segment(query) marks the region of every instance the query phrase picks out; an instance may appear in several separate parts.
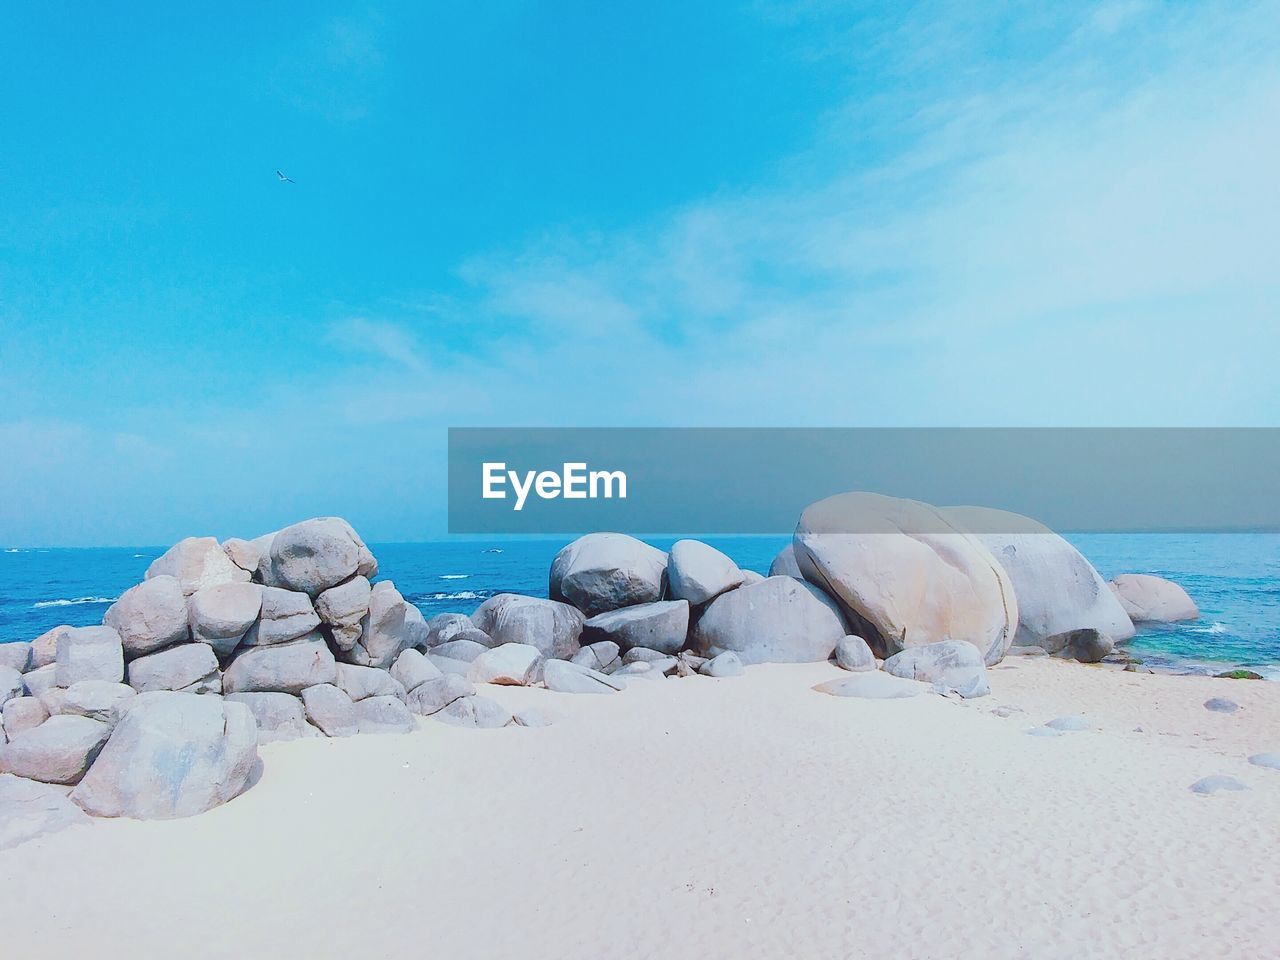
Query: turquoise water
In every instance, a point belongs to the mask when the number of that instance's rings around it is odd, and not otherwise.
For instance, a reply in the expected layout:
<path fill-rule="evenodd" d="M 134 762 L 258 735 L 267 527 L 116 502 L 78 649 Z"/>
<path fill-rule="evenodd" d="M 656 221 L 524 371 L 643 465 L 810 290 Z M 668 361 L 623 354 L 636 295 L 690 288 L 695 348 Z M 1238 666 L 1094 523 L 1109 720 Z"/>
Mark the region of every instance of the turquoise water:
<path fill-rule="evenodd" d="M 1152 573 L 1180 582 L 1202 610 L 1199 622 L 1143 628 L 1128 649 L 1151 664 L 1210 673 L 1240 665 L 1280 679 L 1280 534 L 1126 535 L 1104 534 L 1069 537 L 1107 578 L 1123 572 Z M 32 549 L 0 551 L 0 642 L 31 639 L 57 624 L 84 625 L 98 623 L 110 602 L 139 580 L 162 547 L 90 549 Z M 546 596 L 546 573 L 564 538 L 371 545 L 380 562 L 380 578 L 389 579 L 428 616 L 445 611 L 470 612 L 487 597 L 503 591 Z M 763 573 L 789 537 L 704 537 L 745 567 Z M 658 547 L 668 548 L 675 538 L 649 538 Z"/>

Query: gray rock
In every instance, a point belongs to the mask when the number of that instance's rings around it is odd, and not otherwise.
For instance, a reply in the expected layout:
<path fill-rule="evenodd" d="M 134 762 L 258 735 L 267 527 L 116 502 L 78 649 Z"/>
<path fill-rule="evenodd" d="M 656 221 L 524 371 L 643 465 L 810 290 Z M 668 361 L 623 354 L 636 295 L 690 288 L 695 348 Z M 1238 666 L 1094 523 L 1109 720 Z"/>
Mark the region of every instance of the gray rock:
<path fill-rule="evenodd" d="M 62 635 L 75 628 L 68 625 L 59 625 L 41 635 L 31 642 L 30 661 L 24 673 L 54 664 L 56 659 L 57 642 Z"/>
<path fill-rule="evenodd" d="M 98 755 L 112 730 L 108 724 L 82 716 L 62 715 L 51 717 L 40 725 L 20 733 L 0 748 L 0 773 L 8 773 L 45 783 L 74 784 L 80 780 Z"/>
<path fill-rule="evenodd" d="M 251 578 L 249 573 L 232 563 L 215 538 L 209 537 L 198 538 L 190 537 L 179 542 L 150 564 L 145 574 L 146 580 L 169 575 L 177 580 L 184 595 L 188 596 L 203 588 L 231 582 L 246 582 Z"/>
<path fill-rule="evenodd" d="M 743 573 L 729 557 L 709 545 L 697 540 L 685 539 L 677 542 L 672 546 L 667 565 L 670 596 L 675 599 L 682 599 L 693 605 L 702 604 L 727 591 L 738 587 L 743 581 Z"/>
<path fill-rule="evenodd" d="M 745 569 L 741 571 L 743 578 L 742 585 L 747 585 L 761 582 L 766 579 L 766 576 L 753 570 Z"/>
<path fill-rule="evenodd" d="M 252 583 L 224 583 L 198 590 L 187 600 L 187 611 L 193 640 L 206 644 L 221 658 L 229 656 L 258 619 L 262 611 L 263 587 Z M 300 636 L 313 628 L 313 624 L 296 635 Z"/>
<path fill-rule="evenodd" d="M 849 697 L 863 699 L 900 699 L 919 695 L 924 689 L 922 684 L 875 671 L 857 673 L 818 684 L 814 689 L 820 692 L 839 697 Z"/>
<path fill-rule="evenodd" d="M 632 679 L 657 680 L 665 679 L 664 661 L 634 661 L 620 667 L 613 672 L 612 676 L 628 681 Z M 666 657 L 665 661 L 669 661 L 670 666 L 673 670 L 678 662 L 675 657 Z"/>
<path fill-rule="evenodd" d="M 139 658 L 129 663 L 127 673 L 128 684 L 138 692 L 161 691 L 179 691 L 195 693 L 222 693 L 222 684 L 218 664 L 213 648 L 205 643 L 192 643 L 178 646 Z"/>
<path fill-rule="evenodd" d="M 237 654 L 223 674 L 224 693 L 253 692 L 281 692 L 299 694 L 308 687 L 324 683 L 336 683 L 337 674 L 335 660 L 318 632 L 301 639 L 283 644 L 248 648 Z"/>
<path fill-rule="evenodd" d="M 505 644 L 498 647 L 486 650 L 472 661 L 468 678 L 474 683 L 489 683 L 503 685 L 527 685 L 535 683 L 541 679 L 544 658 L 536 647 L 523 644 Z"/>
<path fill-rule="evenodd" d="M 0 850 L 9 849 L 28 840 L 74 826 L 91 822 L 89 817 L 66 797 L 61 790 L 46 784 L 8 774 L 0 774 Z"/>
<path fill-rule="evenodd" d="M 413 716 L 406 705 L 399 699 L 393 696 L 376 696 L 354 703 L 360 734 L 376 734 L 411 733 L 417 729 Z"/>
<path fill-rule="evenodd" d="M 768 662 L 820 662 L 830 658 L 837 642 L 848 633 L 844 619 L 836 603 L 818 588 L 790 577 L 770 577 L 757 584 L 742 586 L 713 600 L 700 618 L 692 634 L 692 649 L 706 657 L 729 651 L 737 652 L 744 664 Z"/>
<path fill-rule="evenodd" d="M 178 580 L 171 576 L 157 576 L 146 580 L 124 592 L 119 599 L 108 608 L 103 618 L 104 625 L 115 629 L 122 642 L 126 658 L 134 658 L 189 639 L 187 601 Z"/>
<path fill-rule="evenodd" d="M 1086 662 L 1097 662 L 1110 652 L 1111 645 L 1134 636 L 1133 623 L 1093 566 L 1075 547 L 1047 527 L 1027 517 L 995 509 L 976 507 L 952 507 L 939 510 L 945 517 L 977 538 L 999 562 L 1012 584 L 1018 612 L 1018 623 L 1013 643 L 1019 645 L 1042 645 L 1053 654 Z M 1092 629 L 1095 639 L 1075 637 L 1076 650 L 1065 649 L 1061 638 Z M 1096 652 L 1105 644 L 1106 652 Z"/>
<path fill-rule="evenodd" d="M 667 559 L 665 553 L 630 536 L 613 533 L 593 533 L 579 538 L 562 549 L 554 559 L 549 576 L 549 595 L 551 599 L 572 604 L 589 617 L 622 607 L 662 600 Z"/>
<path fill-rule="evenodd" d="M 550 658 L 570 658 L 579 648 L 579 639 L 585 619 L 579 611 L 570 605 L 556 601 L 505 593 L 489 598 L 472 614 L 473 625 L 492 639 L 490 645 L 499 646 L 505 643 L 523 643 L 537 647 L 544 656 Z"/>
<path fill-rule="evenodd" d="M 10 700 L 23 696 L 25 686 L 22 673 L 16 669 L 5 666 L 0 666 L 0 708 Z"/>
<path fill-rule="evenodd" d="M 647 647 L 637 646 L 629 649 L 622 654 L 622 661 L 624 665 L 630 664 L 639 661 L 660 661 L 672 658 L 672 655 Z"/>
<path fill-rule="evenodd" d="M 605 673 L 611 673 L 622 666 L 619 645 L 613 641 L 607 640 L 593 643 L 583 647 L 571 658 L 571 662 Z"/>
<path fill-rule="evenodd" d="M 1113 640 L 1097 629 L 1092 627 L 1077 629 L 1043 638 L 1041 644 L 1048 654 L 1065 659 L 1072 659 L 1084 663 L 1098 663 L 1113 652 Z"/>
<path fill-rule="evenodd" d="M 26 730 L 34 728 L 48 719 L 50 715 L 44 704 L 38 697 L 25 696 L 11 700 L 4 704 L 2 712 L 4 733 L 10 740 Z"/>
<path fill-rule="evenodd" d="M 1188 788 L 1194 793 L 1207 796 L 1223 791 L 1242 791 L 1248 788 L 1234 777 L 1223 775 L 1211 775 L 1195 782 Z"/>
<path fill-rule="evenodd" d="M 17 642 L 0 642 L 0 667 L 5 667 L 15 670 L 20 674 L 26 672 L 31 666 L 31 652 L 32 644 L 25 641 Z"/>
<path fill-rule="evenodd" d="M 544 683 L 549 690 L 567 693 L 604 694 L 613 693 L 625 689 L 626 681 L 590 669 L 567 661 L 554 659 L 546 661 L 544 668 Z"/>
<path fill-rule="evenodd" d="M 470 676 L 471 662 L 438 655 L 433 653 L 427 655 L 430 663 L 443 675 L 454 675 L 465 678 Z"/>
<path fill-rule="evenodd" d="M 690 608 L 687 600 L 672 600 L 640 604 L 600 614 L 585 621 L 581 640 L 588 643 L 613 642 L 623 651 L 639 646 L 669 654 L 675 653 L 684 647 L 688 637 Z"/>
<path fill-rule="evenodd" d="M 422 683 L 440 677 L 442 673 L 425 655 L 415 649 L 402 651 L 391 668 L 390 674 L 408 693 Z"/>
<path fill-rule="evenodd" d="M 876 653 L 886 658 L 904 649 L 956 638 L 974 643 L 988 665 L 998 662 L 1010 645 L 1019 623 L 1014 589 L 1005 571 L 983 544 L 928 504 L 862 492 L 836 495 L 808 506 L 801 516 L 793 540 L 796 563 L 807 581 L 822 586 L 843 608 L 856 633 L 866 639 Z"/>
<path fill-rule="evenodd" d="M 846 670 L 853 672 L 873 671 L 877 669 L 876 659 L 868 644 L 862 638 L 852 635 L 848 635 L 837 641 L 834 652 L 837 665 Z"/>
<path fill-rule="evenodd" d="M 334 645 L 340 650 L 350 650 L 359 640 L 363 631 L 362 620 L 369 613 L 372 589 L 366 577 L 357 576 L 322 592 L 316 599 L 315 608 L 321 620 L 329 626 Z"/>
<path fill-rule="evenodd" d="M 220 698 L 173 692 L 146 692 L 132 699 L 100 756 L 71 795 L 71 799 L 93 816 L 168 819 L 199 814 L 237 796 L 245 787 L 258 761 L 256 723 L 247 706 Z"/>
<path fill-rule="evenodd" d="M 103 680 L 111 682 L 122 682 L 124 674 L 124 654 L 121 639 L 116 630 L 108 626 L 71 628 L 60 635 L 57 645 L 57 658 L 55 676 L 57 686 L 68 687 L 81 680 Z"/>
<path fill-rule="evenodd" d="M 882 669 L 890 675 L 932 683 L 941 682 L 967 698 L 984 696 L 991 693 L 983 658 L 977 647 L 965 641 L 948 640 L 936 643 L 910 647 L 886 660 Z"/>
<path fill-rule="evenodd" d="M 471 663 L 483 654 L 494 648 L 479 643 L 472 640 L 459 638 L 442 643 L 435 647 L 431 648 L 432 655 L 462 662 Z M 524 644 L 515 644 L 519 646 L 532 646 Z"/>
<path fill-rule="evenodd" d="M 470 616 L 458 613 L 442 613 L 431 618 L 427 623 L 427 630 L 425 640 L 426 647 L 431 648 L 453 639 L 464 632 L 478 629 Z M 489 646 L 487 642 L 482 645 Z"/>
<path fill-rule="evenodd" d="M 319 626 L 320 620 L 308 595 L 302 592 L 273 587 L 261 588 L 261 605 L 259 619 L 248 627 L 241 642 L 244 647 L 266 646 L 289 642 L 309 634 Z"/>
<path fill-rule="evenodd" d="M 772 562 L 768 572 L 768 577 L 781 576 L 788 576 L 798 579 L 804 579 L 796 560 L 793 545 L 789 545 L 777 554 Z"/>
<path fill-rule="evenodd" d="M 368 613 L 361 620 L 361 634 L 350 649 L 339 651 L 340 659 L 350 663 L 388 670 L 403 650 L 424 646 L 426 634 L 425 620 L 417 607 L 407 602 L 390 581 L 381 581 L 371 588 Z"/>
<path fill-rule="evenodd" d="M 359 721 L 353 701 L 347 694 L 333 684 L 320 684 L 303 690 L 301 696 L 307 719 L 329 737 L 349 737 L 359 733 Z"/>
<path fill-rule="evenodd" d="M 56 663 L 51 663 L 32 670 L 23 675 L 23 684 L 28 696 L 38 697 L 50 689 L 56 686 Z"/>
<path fill-rule="evenodd" d="M 1091 724 L 1082 716 L 1075 715 L 1052 719 L 1045 723 L 1045 727 L 1063 732 L 1077 732 L 1091 729 Z"/>
<path fill-rule="evenodd" d="M 1255 754 L 1248 757 L 1248 762 L 1253 765 L 1273 769 L 1280 770 L 1280 753 L 1271 752 Z"/>
<path fill-rule="evenodd" d="M 251 712 L 257 725 L 259 744 L 281 741 L 287 741 L 317 736 L 320 732 L 306 721 L 302 700 L 289 694 L 275 692 L 232 693 L 224 699 L 232 702 L 244 704 Z"/>
<path fill-rule="evenodd" d="M 1155 576 L 1139 574 L 1119 575 L 1110 583 L 1110 587 L 1124 610 L 1134 622 L 1176 622 L 1198 619 L 1200 614 L 1196 605 L 1182 587 L 1171 581 Z"/>
<path fill-rule="evenodd" d="M 1204 702 L 1204 708 L 1212 712 L 1227 713 L 1236 713 L 1240 708 L 1239 704 L 1227 698 L 1219 697 L 1214 697 Z"/>
<path fill-rule="evenodd" d="M 534 728 L 550 726 L 555 722 L 551 715 L 537 708 L 523 708 L 513 712 L 512 718 L 514 725 L 523 727 Z"/>
<path fill-rule="evenodd" d="M 743 674 L 744 668 L 741 660 L 737 654 L 730 650 L 710 659 L 700 667 L 698 672 L 702 675 L 710 677 L 735 677 Z"/>
<path fill-rule="evenodd" d="M 391 696 L 403 700 L 406 695 L 405 689 L 388 671 L 375 668 L 343 663 L 338 663 L 336 669 L 336 685 L 355 702 L 375 697 Z"/>
<path fill-rule="evenodd" d="M 455 700 L 434 714 L 431 719 L 451 725 L 469 728 L 486 729 L 503 728 L 513 721 L 512 714 L 496 702 L 483 696 L 469 696 Z"/>
<path fill-rule="evenodd" d="M 60 714 L 84 716 L 113 725 L 116 719 L 116 707 L 123 701 L 136 696 L 136 691 L 130 685 L 95 680 L 79 681 L 67 689 L 60 710 Z"/>
<path fill-rule="evenodd" d="M 358 574 L 369 577 L 377 573 L 377 565 L 368 549 L 349 524 L 340 518 L 325 517 L 306 520 L 283 528 L 273 537 L 269 551 L 268 583 L 315 596 Z"/>
<path fill-rule="evenodd" d="M 407 695 L 407 705 L 412 712 L 421 716 L 431 716 L 458 698 L 475 695 L 476 689 L 472 683 L 464 677 L 447 673 L 436 679 L 427 681 L 417 686 Z"/>

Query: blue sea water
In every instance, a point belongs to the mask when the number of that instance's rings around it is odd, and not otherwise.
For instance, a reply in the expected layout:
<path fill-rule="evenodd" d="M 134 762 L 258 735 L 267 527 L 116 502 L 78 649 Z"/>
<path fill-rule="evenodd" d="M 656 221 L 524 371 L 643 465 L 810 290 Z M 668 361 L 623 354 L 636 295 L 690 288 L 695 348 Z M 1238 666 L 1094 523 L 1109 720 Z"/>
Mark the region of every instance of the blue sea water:
<path fill-rule="evenodd" d="M 1201 609 L 1201 619 L 1190 623 L 1144 627 L 1127 649 L 1149 664 L 1206 673 L 1243 666 L 1280 679 L 1280 534 L 1100 534 L 1069 537 L 1106 578 L 1125 572 L 1156 574 L 1181 583 Z M 134 548 L 0 550 L 0 642 L 30 639 L 59 624 L 85 625 L 98 623 L 111 602 L 140 579 L 162 547 Z M 380 562 L 380 579 L 389 579 L 428 616 L 447 611 L 469 612 L 495 593 L 512 592 L 546 596 L 548 566 L 564 539 L 504 539 L 370 545 Z M 745 567 L 765 574 L 775 554 L 790 541 L 786 536 L 703 537 Z M 675 538 L 649 538 L 657 547 L 668 548 Z"/>

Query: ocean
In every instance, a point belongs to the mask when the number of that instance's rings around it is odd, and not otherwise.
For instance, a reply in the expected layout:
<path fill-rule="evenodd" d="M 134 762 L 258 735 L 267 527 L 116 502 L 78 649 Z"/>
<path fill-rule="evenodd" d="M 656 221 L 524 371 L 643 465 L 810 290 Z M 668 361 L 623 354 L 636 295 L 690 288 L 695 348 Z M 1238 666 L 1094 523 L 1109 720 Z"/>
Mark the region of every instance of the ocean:
<path fill-rule="evenodd" d="M 1091 560 L 1105 579 L 1126 572 L 1155 574 L 1181 583 L 1203 614 L 1197 622 L 1143 627 L 1126 649 L 1152 666 L 1206 674 L 1242 666 L 1280 680 L 1280 534 L 1098 534 L 1067 537 Z M 61 623 L 76 626 L 99 623 L 108 605 L 140 579 L 162 547 L 83 549 L 0 549 L 0 642 L 28 640 Z M 470 613 L 486 598 L 502 591 L 545 596 L 550 563 L 565 538 L 440 541 L 424 543 L 370 544 L 381 565 L 379 579 L 390 579 L 428 617 L 447 611 Z M 745 567 L 765 574 L 775 554 L 790 541 L 786 536 L 702 537 Z M 676 538 L 646 538 L 657 547 L 668 548 Z"/>

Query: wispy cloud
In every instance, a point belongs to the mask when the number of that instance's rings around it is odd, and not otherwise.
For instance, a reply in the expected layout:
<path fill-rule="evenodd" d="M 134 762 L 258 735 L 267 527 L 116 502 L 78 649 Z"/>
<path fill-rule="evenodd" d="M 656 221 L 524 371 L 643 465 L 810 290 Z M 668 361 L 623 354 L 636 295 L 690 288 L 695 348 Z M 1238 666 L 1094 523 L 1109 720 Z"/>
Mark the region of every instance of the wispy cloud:
<path fill-rule="evenodd" d="M 331 18 L 312 28 L 274 70 L 273 83 L 280 97 L 295 107 L 320 116 L 333 123 L 348 124 L 363 120 L 369 113 L 372 102 L 383 82 L 385 59 L 382 43 L 383 19 L 378 12 L 369 12 L 361 16 L 350 15 Z"/>

